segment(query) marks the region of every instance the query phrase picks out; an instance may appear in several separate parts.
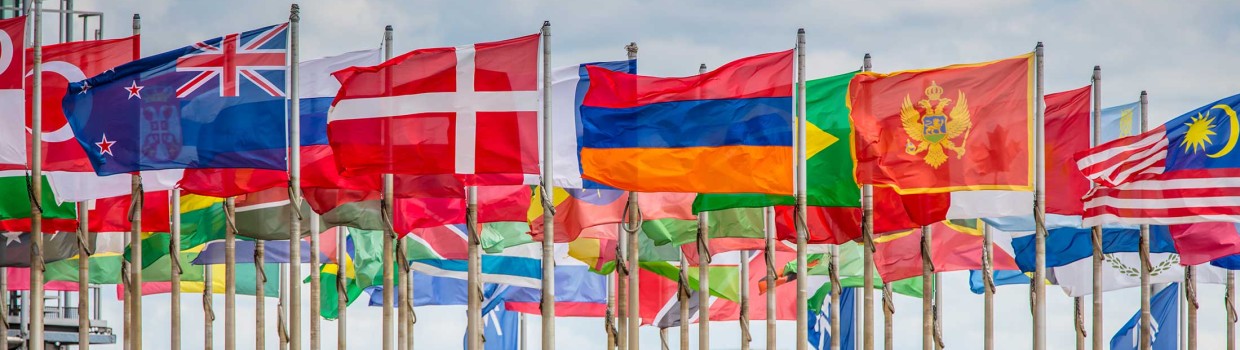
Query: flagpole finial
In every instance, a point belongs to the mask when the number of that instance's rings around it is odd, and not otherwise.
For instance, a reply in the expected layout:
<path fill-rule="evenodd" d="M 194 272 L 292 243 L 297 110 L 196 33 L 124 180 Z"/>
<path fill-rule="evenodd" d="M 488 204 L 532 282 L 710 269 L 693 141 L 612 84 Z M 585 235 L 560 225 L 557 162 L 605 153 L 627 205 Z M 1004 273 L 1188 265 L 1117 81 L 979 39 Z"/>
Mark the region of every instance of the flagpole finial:
<path fill-rule="evenodd" d="M 290 16 L 289 18 L 290 22 L 298 22 L 300 18 L 300 9 L 299 4 L 295 3 L 292 3 L 290 9 Z"/>
<path fill-rule="evenodd" d="M 630 42 L 629 44 L 625 46 L 625 49 L 630 59 L 635 59 L 635 57 L 638 52 L 638 47 L 636 43 L 634 42 Z"/>
<path fill-rule="evenodd" d="M 707 70 L 707 66 L 705 63 L 701 63 L 699 67 L 700 72 L 704 72 L 703 73 Z"/>
<path fill-rule="evenodd" d="M 385 31 L 393 31 L 393 26 L 391 25 L 386 25 L 385 27 Z"/>
<path fill-rule="evenodd" d="M 871 54 L 869 53 L 865 53 L 863 58 L 865 59 L 869 59 L 871 58 Z"/>
<path fill-rule="evenodd" d="M 1036 47 L 1036 48 L 1040 49 L 1044 47 L 1043 42 L 1039 41 L 1038 40 Z"/>
<path fill-rule="evenodd" d="M 132 28 L 136 33 L 141 27 L 140 21 L 141 19 L 140 14 L 135 13 L 132 17 L 132 21 L 133 23 Z"/>
<path fill-rule="evenodd" d="M 1094 71 L 1099 71 L 1101 70 L 1100 65 L 1095 65 L 1094 67 Z"/>
<path fill-rule="evenodd" d="M 541 26 L 546 27 L 550 27 L 551 25 L 550 26 L 550 21 L 544 21 L 543 25 Z"/>
<path fill-rule="evenodd" d="M 1140 96 L 1144 98 L 1145 97 L 1148 95 L 1147 92 L 1148 91 L 1142 90 L 1140 94 Z"/>
<path fill-rule="evenodd" d="M 805 29 L 803 28 L 798 28 L 798 29 L 797 33 L 800 34 L 805 34 Z"/>

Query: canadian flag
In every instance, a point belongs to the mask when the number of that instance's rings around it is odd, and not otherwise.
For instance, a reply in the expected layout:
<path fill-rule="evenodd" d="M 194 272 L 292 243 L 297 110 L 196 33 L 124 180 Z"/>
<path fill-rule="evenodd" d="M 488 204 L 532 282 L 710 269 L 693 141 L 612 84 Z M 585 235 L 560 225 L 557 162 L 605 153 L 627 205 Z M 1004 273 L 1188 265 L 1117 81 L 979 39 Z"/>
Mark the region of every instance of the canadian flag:
<path fill-rule="evenodd" d="M 328 115 L 327 135 L 342 176 L 384 174 L 435 175 L 454 175 L 467 185 L 512 185 L 536 182 L 539 173 L 538 114 L 540 98 L 538 91 L 538 59 L 539 35 L 535 34 L 502 41 L 456 47 L 418 49 L 372 67 L 353 67 L 334 73 L 342 85 Z"/>

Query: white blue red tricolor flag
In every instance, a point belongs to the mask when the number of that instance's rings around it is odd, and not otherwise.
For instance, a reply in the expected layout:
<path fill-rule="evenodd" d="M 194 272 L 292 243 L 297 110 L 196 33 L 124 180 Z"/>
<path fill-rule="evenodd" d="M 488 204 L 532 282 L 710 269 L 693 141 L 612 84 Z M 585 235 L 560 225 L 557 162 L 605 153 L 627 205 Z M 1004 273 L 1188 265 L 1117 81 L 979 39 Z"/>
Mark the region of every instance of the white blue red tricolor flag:
<path fill-rule="evenodd" d="M 83 81 L 71 83 L 63 100 L 64 113 L 78 141 L 84 149 L 98 175 L 107 175 L 144 170 L 212 168 L 286 169 L 286 80 L 288 23 L 283 23 L 240 33 L 229 34 L 125 64 Z"/>

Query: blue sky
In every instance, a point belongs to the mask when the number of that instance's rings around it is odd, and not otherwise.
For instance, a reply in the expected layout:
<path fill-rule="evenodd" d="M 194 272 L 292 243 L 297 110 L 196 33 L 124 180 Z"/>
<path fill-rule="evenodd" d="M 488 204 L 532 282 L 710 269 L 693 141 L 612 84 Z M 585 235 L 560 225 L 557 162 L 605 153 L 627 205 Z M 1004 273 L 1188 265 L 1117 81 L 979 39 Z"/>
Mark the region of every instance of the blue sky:
<path fill-rule="evenodd" d="M 828 1 L 477 1 L 319 0 L 302 2 L 302 58 L 310 58 L 379 46 L 383 25 L 395 25 L 395 51 L 504 39 L 536 32 L 544 19 L 553 22 L 553 66 L 624 58 L 623 45 L 637 41 L 642 74 L 674 76 L 695 74 L 700 63 L 713 67 L 742 56 L 792 48 L 797 27 L 808 30 L 808 73 L 814 78 L 858 69 L 864 53 L 872 53 L 876 72 L 994 60 L 1031 51 L 1038 40 L 1046 43 L 1046 89 L 1047 93 L 1086 86 L 1094 64 L 1103 67 L 1103 105 L 1108 106 L 1134 101 L 1142 90 L 1150 91 L 1150 125 L 1157 125 L 1186 111 L 1240 91 L 1240 76 L 1234 65 L 1240 58 L 1240 4 L 1224 1 L 1168 2 L 1097 1 Z M 143 14 L 143 54 L 153 54 L 211 37 L 285 21 L 289 2 L 264 0 L 78 0 L 76 8 L 106 12 L 105 37 L 128 35 L 130 14 Z M 952 349 L 981 348 L 981 297 L 968 293 L 965 274 L 945 275 L 945 338 Z M 460 346 L 465 320 L 463 307 L 420 308 L 416 336 L 419 348 L 454 348 Z M 1003 349 L 1029 348 L 1029 320 L 1027 287 L 1002 287 L 996 305 L 1001 322 L 996 326 Z M 1224 336 L 1221 286 L 1201 286 L 1201 348 L 1220 348 Z M 601 319 L 560 319 L 557 344 L 572 349 L 604 348 Z M 1049 348 L 1069 348 L 1073 345 L 1071 300 L 1049 287 Z M 896 348 L 911 348 L 920 343 L 920 300 L 900 297 L 896 303 Z M 378 344 L 379 310 L 358 305 L 350 309 L 350 346 L 369 349 Z M 156 347 L 167 339 L 168 298 L 164 295 L 145 298 L 146 343 Z M 1137 307 L 1136 290 L 1106 293 L 1107 340 Z M 200 299 L 185 298 L 184 338 L 188 349 L 201 342 Z M 238 343 L 243 349 L 252 343 L 252 298 L 240 297 Z M 712 325 L 712 344 L 717 348 L 737 347 L 740 327 L 731 323 Z M 780 348 L 791 348 L 795 333 L 792 322 L 779 324 Z M 642 348 L 658 348 L 658 331 L 645 328 L 642 335 Z M 121 305 L 110 301 L 104 306 L 112 324 L 119 327 Z M 222 347 L 223 299 L 217 299 L 217 344 Z M 324 345 L 335 343 L 334 322 L 324 322 Z M 755 349 L 762 344 L 764 327 L 755 327 Z M 530 332 L 532 347 L 538 343 L 536 330 Z M 275 334 L 268 334 L 268 346 L 275 347 Z"/>

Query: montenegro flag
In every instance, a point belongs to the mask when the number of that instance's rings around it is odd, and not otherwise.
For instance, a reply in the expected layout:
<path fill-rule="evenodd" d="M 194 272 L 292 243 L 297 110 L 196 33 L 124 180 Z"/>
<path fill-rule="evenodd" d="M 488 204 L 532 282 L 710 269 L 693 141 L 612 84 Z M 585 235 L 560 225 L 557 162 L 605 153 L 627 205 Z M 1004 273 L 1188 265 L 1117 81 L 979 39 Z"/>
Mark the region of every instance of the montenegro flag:
<path fill-rule="evenodd" d="M 964 64 L 932 69 L 887 73 L 860 73 L 850 83 L 851 117 L 854 123 L 858 182 L 890 186 L 901 194 L 934 193 L 974 190 L 1032 191 L 1033 178 L 1034 55 L 1030 54 L 979 64 Z"/>

